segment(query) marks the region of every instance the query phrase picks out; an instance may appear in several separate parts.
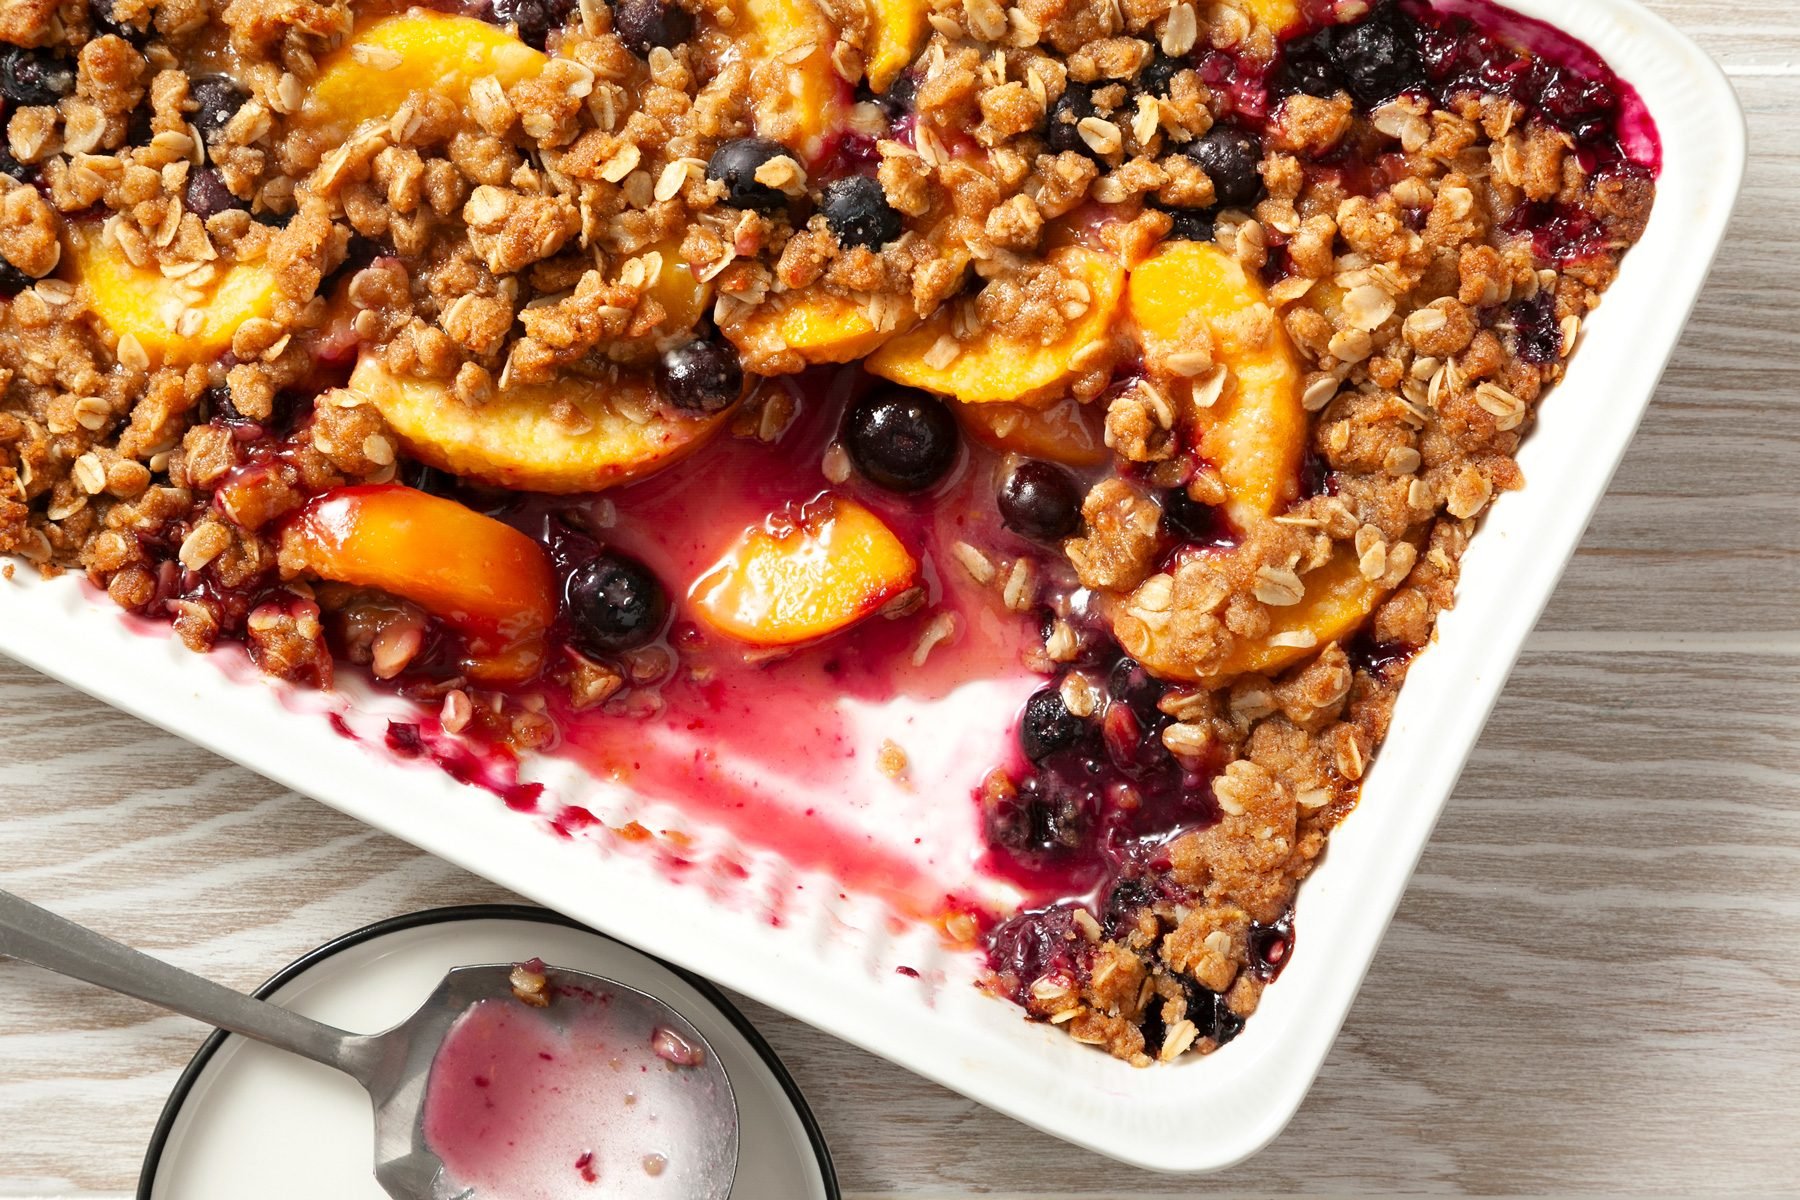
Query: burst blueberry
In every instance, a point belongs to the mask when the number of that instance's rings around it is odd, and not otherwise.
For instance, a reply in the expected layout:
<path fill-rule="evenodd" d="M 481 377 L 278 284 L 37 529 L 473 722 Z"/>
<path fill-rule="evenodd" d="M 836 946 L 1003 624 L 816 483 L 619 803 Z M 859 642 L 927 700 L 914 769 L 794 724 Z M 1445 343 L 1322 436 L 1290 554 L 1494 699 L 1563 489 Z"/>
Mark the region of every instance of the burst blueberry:
<path fill-rule="evenodd" d="M 1333 28 L 1328 26 L 1304 37 L 1294 39 L 1282 45 L 1280 62 L 1272 77 L 1272 89 L 1275 94 L 1283 96 L 1299 93 L 1324 98 L 1331 97 L 1342 89 L 1342 79 L 1333 59 Z"/>
<path fill-rule="evenodd" d="M 1190 68 L 1191 64 L 1184 59 L 1171 57 L 1158 50 L 1140 71 L 1135 81 L 1139 93 L 1161 98 L 1167 98 L 1174 78 L 1182 71 Z"/>
<path fill-rule="evenodd" d="M 1019 734 L 1021 747 L 1029 760 L 1040 763 L 1055 754 L 1080 747 L 1092 731 L 1086 721 L 1070 712 L 1058 689 L 1046 688 L 1033 694 L 1026 702 L 1021 719 Z"/>
<path fill-rule="evenodd" d="M 34 279 L 14 266 L 8 261 L 0 256 L 0 297 L 9 299 L 34 284 Z"/>
<path fill-rule="evenodd" d="M 52 106 L 74 89 L 75 76 L 71 65 L 46 50 L 31 50 L 9 44 L 0 44 L 0 95 L 13 104 L 25 106 Z"/>
<path fill-rule="evenodd" d="M 609 549 L 577 567 L 568 578 L 564 597 L 575 644 L 589 653 L 604 655 L 641 647 L 660 635 L 670 610 L 666 592 L 654 574 L 642 563 Z"/>
<path fill-rule="evenodd" d="M 758 170 L 775 158 L 790 154 L 788 148 L 770 139 L 757 137 L 745 137 L 726 142 L 715 151 L 707 165 L 706 178 L 723 183 L 725 190 L 724 203 L 732 207 L 773 214 L 785 209 L 789 199 L 783 192 L 756 180 Z"/>
<path fill-rule="evenodd" d="M 1168 240 L 1206 242 L 1213 242 L 1215 235 L 1215 214 L 1213 210 L 1178 209 L 1169 211 L 1173 224 L 1167 236 Z"/>
<path fill-rule="evenodd" d="M 876 250 L 899 237 L 903 228 L 901 214 L 889 205 L 879 180 L 868 176 L 854 175 L 833 181 L 825 187 L 821 197 L 820 210 L 831 232 L 841 247 L 848 248 L 855 246 Z"/>
<path fill-rule="evenodd" d="M 847 409 L 842 432 L 843 445 L 857 470 L 873 483 L 892 492 L 913 493 L 925 490 L 942 480 L 956 464 L 960 442 L 957 421 L 942 401 L 928 393 L 897 386 L 885 386 L 867 393 Z"/>
<path fill-rule="evenodd" d="M 1220 528 L 1220 515 L 1216 508 L 1193 500 L 1184 489 L 1173 489 L 1162 496 L 1163 523 L 1167 532 L 1182 541 L 1193 543 L 1210 543 L 1217 538 Z"/>
<path fill-rule="evenodd" d="M 1072 151 L 1093 158 L 1097 155 L 1080 134 L 1078 126 L 1083 119 L 1096 115 L 1093 99 L 1093 87 L 1071 81 L 1051 108 L 1046 118 L 1045 139 L 1048 151 L 1053 154 Z"/>
<path fill-rule="evenodd" d="M 1375 107 L 1407 91 L 1422 89 L 1426 81 L 1424 64 L 1420 56 L 1416 29 L 1393 4 L 1387 4 L 1356 24 L 1339 28 L 1333 39 L 1334 60 L 1352 97 L 1364 107 Z"/>
<path fill-rule="evenodd" d="M 545 50 L 549 32 L 564 26 L 575 7 L 575 0 L 492 0 L 492 18 L 496 23 L 514 25 L 521 40 L 539 50 Z"/>

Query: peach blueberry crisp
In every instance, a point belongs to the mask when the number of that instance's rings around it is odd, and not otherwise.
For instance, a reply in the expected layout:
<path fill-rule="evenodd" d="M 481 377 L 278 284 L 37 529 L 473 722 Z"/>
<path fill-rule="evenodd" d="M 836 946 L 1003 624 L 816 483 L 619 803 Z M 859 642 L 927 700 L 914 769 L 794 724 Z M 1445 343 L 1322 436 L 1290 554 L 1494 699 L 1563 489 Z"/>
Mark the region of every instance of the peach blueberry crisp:
<path fill-rule="evenodd" d="M 1460 559 L 1493 497 L 1524 483 L 1512 457 L 1652 208 L 1656 134 L 1635 94 L 1582 45 L 1479 0 L 473 0 L 4 0 L 0 39 L 0 550 L 48 575 L 76 570 L 125 610 L 168 622 L 190 648 L 238 643 L 268 675 L 323 689 L 348 672 L 426 706 L 388 739 L 399 753 L 450 743 L 505 755 L 627 745 L 671 730 L 833 772 L 803 739 L 834 727 L 833 698 L 934 700 L 979 679 L 1006 679 L 1007 740 L 979 748 L 970 787 L 929 801 L 980 832 L 972 876 L 1005 883 L 1005 905 L 939 889 L 924 915 L 986 958 L 988 988 L 1135 1065 L 1213 1051 L 1234 1037 L 1294 948 L 1290 907 L 1379 749 L 1408 664 L 1454 599 Z M 926 780 L 898 728 L 863 754 L 898 789 Z M 900 891 L 906 866 L 858 848 L 859 879 Z M 747 790 L 720 814 L 752 837 L 760 801 Z"/>

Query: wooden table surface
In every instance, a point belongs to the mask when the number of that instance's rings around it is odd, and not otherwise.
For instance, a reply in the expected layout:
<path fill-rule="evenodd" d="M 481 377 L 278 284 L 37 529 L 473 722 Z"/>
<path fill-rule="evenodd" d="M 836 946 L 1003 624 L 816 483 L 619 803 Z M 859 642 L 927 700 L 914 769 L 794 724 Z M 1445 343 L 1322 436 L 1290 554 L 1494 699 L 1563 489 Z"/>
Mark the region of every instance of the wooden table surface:
<path fill-rule="evenodd" d="M 1477 750 L 1316 1087 L 1287 1132 L 1241 1171 L 1202 1181 L 1142 1175 L 1061 1144 L 755 1004 L 744 1004 L 814 1100 L 850 1196 L 1141 1196 L 1233 1190 L 1324 1192 L 1790 1192 L 1800 1187 L 1800 406 L 1800 15 L 1787 0 L 1661 0 L 1655 5 L 1726 64 L 1749 115 L 1752 163 L 1730 239 L 1647 420 Z M 0 884 L 224 983 L 248 988 L 309 947 L 370 920 L 433 905 L 506 898 L 500 889 L 0 659 Z M 65 995 L 30 968 L 0 965 L 0 1197 L 128 1195 L 161 1101 L 199 1040 L 195 1025 L 90 991 Z"/>

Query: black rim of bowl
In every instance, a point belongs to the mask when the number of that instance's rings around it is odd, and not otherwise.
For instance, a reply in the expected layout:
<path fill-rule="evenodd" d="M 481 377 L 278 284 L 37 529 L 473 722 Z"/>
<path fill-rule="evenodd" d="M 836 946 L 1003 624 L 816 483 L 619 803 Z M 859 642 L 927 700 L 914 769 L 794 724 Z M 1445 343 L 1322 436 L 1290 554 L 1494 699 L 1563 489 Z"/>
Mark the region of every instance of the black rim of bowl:
<path fill-rule="evenodd" d="M 521 904 L 481 904 L 434 908 L 384 919 L 338 937 L 310 951 L 278 971 L 251 994 L 263 1000 L 306 971 L 338 953 L 378 937 L 426 925 L 478 919 L 527 920 L 556 924 L 614 942 L 618 940 L 552 910 Z M 813 1112 L 781 1059 L 760 1033 L 712 982 L 646 953 L 648 957 L 678 976 L 727 1017 L 773 1074 L 801 1122 L 818 1163 L 828 1200 L 842 1200 L 831 1154 Z M 147 1149 L 136 1192 L 136 1200 L 150 1200 L 168 1138 L 199 1077 L 231 1034 L 221 1030 L 210 1035 L 182 1072 L 162 1110 Z"/>

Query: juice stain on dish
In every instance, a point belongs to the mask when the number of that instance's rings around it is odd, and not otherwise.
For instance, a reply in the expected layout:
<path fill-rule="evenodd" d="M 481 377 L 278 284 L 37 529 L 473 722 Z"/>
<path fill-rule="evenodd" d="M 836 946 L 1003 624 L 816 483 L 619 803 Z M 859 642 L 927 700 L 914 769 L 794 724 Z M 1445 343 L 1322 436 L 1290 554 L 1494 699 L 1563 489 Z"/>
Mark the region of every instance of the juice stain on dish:
<path fill-rule="evenodd" d="M 426 1143 L 444 1164 L 434 1189 L 435 1200 L 592 1200 L 601 1196 L 686 1197 L 730 1145 L 730 1125 L 716 1114 L 730 1111 L 729 1100 L 716 1094 L 716 1074 L 693 1069 L 704 1062 L 703 1051 L 629 1006 L 613 1006 L 609 995 L 561 987 L 548 1011 L 507 999 L 480 1000 L 457 1019 L 438 1052 L 428 1080 L 423 1122 Z"/>
<path fill-rule="evenodd" d="M 603 544 L 641 559 L 678 599 L 666 649 L 677 664 L 647 711 L 572 711 L 561 698 L 550 698 L 561 739 L 554 752 L 645 797 L 672 802 L 688 816 L 751 847 L 773 850 L 797 871 L 817 870 L 914 914 L 940 909 L 947 889 L 963 884 L 982 847 L 971 797 L 998 746 L 1008 744 L 1019 707 L 1038 682 L 1021 661 L 1035 628 L 1031 617 L 1004 608 L 997 587 L 977 585 L 951 555 L 955 542 L 1005 544 L 992 501 L 996 455 L 970 447 L 946 482 L 920 496 L 895 495 L 853 477 L 833 484 L 820 469 L 849 393 L 858 383 L 856 372 L 828 372 L 764 386 L 790 389 L 798 414 L 776 444 L 740 437 L 724 437 L 668 471 L 610 494 L 588 507 L 590 532 L 575 528 L 556 508 L 530 507 L 503 515 L 547 544 L 564 575 Z M 750 530 L 774 528 L 824 496 L 850 500 L 874 513 L 918 563 L 916 606 L 866 615 L 854 627 L 797 647 L 760 648 L 726 637 L 695 618 L 697 592 Z M 920 647 L 936 623 L 948 635 L 926 653 Z M 904 753 L 905 769 L 881 754 L 887 741 Z"/>

